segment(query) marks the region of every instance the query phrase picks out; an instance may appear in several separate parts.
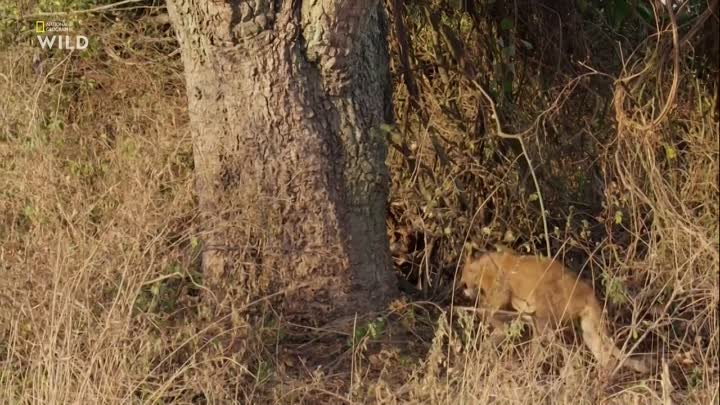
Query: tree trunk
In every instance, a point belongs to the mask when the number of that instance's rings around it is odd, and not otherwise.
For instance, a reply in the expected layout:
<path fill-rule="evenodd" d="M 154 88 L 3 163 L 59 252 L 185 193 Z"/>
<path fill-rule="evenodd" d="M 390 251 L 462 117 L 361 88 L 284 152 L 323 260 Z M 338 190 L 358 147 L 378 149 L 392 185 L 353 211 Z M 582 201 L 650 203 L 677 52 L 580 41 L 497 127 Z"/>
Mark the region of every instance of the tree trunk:
<path fill-rule="evenodd" d="M 376 0 L 247 0 L 243 1 L 169 0 L 168 9 L 181 45 L 193 137 L 196 185 L 204 231 L 202 262 L 205 280 L 216 300 L 236 308 L 274 293 L 276 308 L 291 319 L 320 323 L 338 316 L 380 308 L 396 293 L 396 281 L 390 269 L 385 217 L 389 181 L 385 165 L 386 141 L 380 127 L 391 120 L 389 67 L 383 6 Z"/>

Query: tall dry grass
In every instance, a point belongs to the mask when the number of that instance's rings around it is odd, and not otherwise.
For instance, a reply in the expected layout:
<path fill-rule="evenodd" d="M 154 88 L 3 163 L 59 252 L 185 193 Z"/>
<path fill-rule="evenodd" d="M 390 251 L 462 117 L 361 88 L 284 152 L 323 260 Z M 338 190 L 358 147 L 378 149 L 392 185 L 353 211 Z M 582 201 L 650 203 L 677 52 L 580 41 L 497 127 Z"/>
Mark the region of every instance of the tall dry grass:
<path fill-rule="evenodd" d="M 398 301 L 380 321 L 359 319 L 336 330 L 308 331 L 299 344 L 292 325 L 266 323 L 249 334 L 268 349 L 242 364 L 221 338 L 230 333 L 197 306 L 203 279 L 197 271 L 198 235 L 192 191 L 192 155 L 180 62 L 167 26 L 156 21 L 125 17 L 110 25 L 101 18 L 84 22 L 96 41 L 89 53 L 39 53 L 35 47 L 17 41 L 0 52 L 0 388 L 0 404 L 309 404 L 326 403 L 431 404 L 437 403 L 558 404 L 718 404 L 718 126 L 716 90 L 683 62 L 671 108 L 658 124 L 647 127 L 667 100 L 673 74 L 671 66 L 644 58 L 656 49 L 654 44 L 623 65 L 610 49 L 595 49 L 594 71 L 548 61 L 560 52 L 548 45 L 542 57 L 528 48 L 525 65 L 517 65 L 513 100 L 503 99 L 494 84 L 500 80 L 489 61 L 503 58 L 495 36 L 506 36 L 491 21 L 473 31 L 471 17 L 440 13 L 440 21 L 459 31 L 467 68 L 454 64 L 456 56 L 419 9 L 409 9 L 406 18 L 412 44 L 411 60 L 419 98 L 412 107 L 397 57 L 394 62 L 397 126 L 388 134 L 396 147 L 388 161 L 393 180 L 389 225 L 398 269 L 425 299 Z M 621 373 L 602 379 L 584 347 L 569 335 L 529 337 L 525 326 L 497 348 L 484 338 L 485 328 L 467 312 L 449 308 L 447 294 L 456 266 L 468 250 L 504 243 L 532 252 L 545 250 L 546 241 L 571 267 L 593 281 L 607 304 L 612 333 L 622 348 L 653 357 L 657 367 L 651 376 Z M 493 92 L 504 131 L 525 133 L 527 155 L 495 135 L 495 120 L 477 85 Z M 549 39 L 558 33 L 549 28 L 557 15 L 537 13 Z M 320 352 L 334 353 L 332 363 L 313 365 L 308 356 Z M 580 36 L 571 40 L 578 53 L 585 46 L 603 46 Z M 538 200 L 545 202 L 549 235 L 545 235 Z M 612 85 L 641 71 L 643 76 L 622 87 Z M 539 194 L 530 177 L 539 178 Z"/>

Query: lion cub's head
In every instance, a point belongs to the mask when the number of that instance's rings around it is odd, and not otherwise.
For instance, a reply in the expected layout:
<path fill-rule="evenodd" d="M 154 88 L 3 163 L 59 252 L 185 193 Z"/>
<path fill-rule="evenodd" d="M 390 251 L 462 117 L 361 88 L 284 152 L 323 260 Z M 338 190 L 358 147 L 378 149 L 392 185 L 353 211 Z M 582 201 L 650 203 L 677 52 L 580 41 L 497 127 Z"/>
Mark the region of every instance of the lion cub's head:
<path fill-rule="evenodd" d="M 500 274 L 500 270 L 498 266 L 498 253 L 486 253 L 474 259 L 468 259 L 463 267 L 459 287 L 463 288 L 463 292 L 466 297 L 473 299 L 477 298 L 478 294 L 485 295 L 496 287 Z"/>

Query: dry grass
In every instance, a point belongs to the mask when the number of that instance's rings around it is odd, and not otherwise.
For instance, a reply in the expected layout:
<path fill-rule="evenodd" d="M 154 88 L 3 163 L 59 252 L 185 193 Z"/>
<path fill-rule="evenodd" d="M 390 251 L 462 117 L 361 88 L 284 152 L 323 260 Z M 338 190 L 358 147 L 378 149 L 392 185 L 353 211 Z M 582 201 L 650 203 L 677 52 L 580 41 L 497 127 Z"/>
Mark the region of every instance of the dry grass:
<path fill-rule="evenodd" d="M 84 22 L 97 42 L 88 54 L 41 54 L 41 68 L 33 70 L 34 47 L 16 43 L 0 52 L 0 306 L 0 401 L 9 404 L 287 404 L 346 403 L 411 404 L 444 403 L 473 404 L 719 404 L 718 294 L 718 126 L 716 90 L 683 63 L 671 108 L 656 125 L 648 126 L 665 104 L 672 81 L 672 58 L 660 63 L 651 56 L 672 42 L 670 34 L 620 64 L 618 56 L 581 36 L 572 39 L 576 51 L 594 46 L 593 71 L 561 62 L 552 46 L 522 55 L 526 62 L 516 67 L 512 100 L 501 96 L 502 72 L 488 62 L 502 57 L 495 37 L 505 35 L 490 21 L 473 32 L 471 19 L 441 12 L 441 21 L 461 21 L 456 33 L 465 45 L 463 58 L 472 71 L 452 63 L 457 56 L 417 10 L 411 10 L 407 19 L 414 52 L 412 66 L 418 90 L 417 108 L 412 108 L 398 68 L 395 95 L 398 124 L 390 135 L 397 148 L 388 159 L 393 181 L 389 225 L 397 267 L 428 301 L 398 301 L 381 318 L 352 319 L 332 330 L 313 330 L 270 320 L 251 331 L 231 330 L 197 306 L 203 276 L 196 271 L 198 239 L 192 190 L 192 155 L 180 62 L 165 28 L 150 21 Z M 658 360 L 656 372 L 646 377 L 620 372 L 611 378 L 600 378 L 587 351 L 568 334 L 530 338 L 520 327 L 498 348 L 483 338 L 484 328 L 468 312 L 449 308 L 447 293 L 457 264 L 469 250 L 504 243 L 532 252 L 545 250 L 546 241 L 573 269 L 594 280 L 599 294 L 607 299 L 612 332 L 620 345 Z M 527 156 L 496 136 L 495 122 L 477 84 L 494 93 L 504 132 L 524 132 Z M 255 338 L 266 350 L 240 362 L 227 336 Z M 545 10 L 534 26 L 516 24 L 525 30 L 545 28 L 549 39 L 558 33 L 550 28 L 557 16 Z M 601 71 L 624 78 L 642 75 L 618 88 Z M 547 209 L 548 235 L 540 218 L 539 197 Z M 540 194 L 532 182 L 530 167 L 539 180 Z"/>

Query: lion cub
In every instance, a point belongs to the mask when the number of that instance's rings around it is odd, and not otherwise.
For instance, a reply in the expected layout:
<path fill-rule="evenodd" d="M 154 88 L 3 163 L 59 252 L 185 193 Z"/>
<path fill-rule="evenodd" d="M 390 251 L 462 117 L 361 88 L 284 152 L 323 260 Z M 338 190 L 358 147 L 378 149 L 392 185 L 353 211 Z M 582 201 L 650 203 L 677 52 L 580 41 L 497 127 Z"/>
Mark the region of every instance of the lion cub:
<path fill-rule="evenodd" d="M 465 264 L 462 273 L 460 285 L 465 287 L 464 294 L 473 299 L 480 296 L 481 305 L 492 311 L 507 308 L 532 315 L 537 329 L 541 331 L 556 327 L 565 322 L 571 322 L 579 319 L 584 341 L 601 366 L 606 368 L 613 365 L 613 356 L 619 361 L 624 357 L 609 337 L 601 321 L 601 308 L 591 286 L 571 273 L 561 263 L 546 258 L 534 256 L 523 256 L 511 251 L 505 251 L 486 254 Z M 626 359 L 623 364 L 641 373 L 649 372 L 648 366 L 638 359 Z"/>

